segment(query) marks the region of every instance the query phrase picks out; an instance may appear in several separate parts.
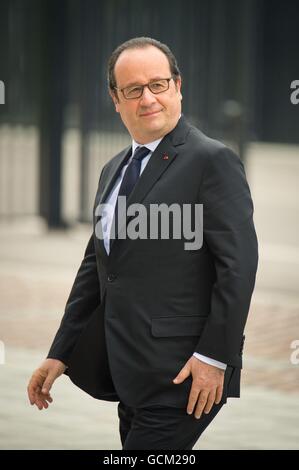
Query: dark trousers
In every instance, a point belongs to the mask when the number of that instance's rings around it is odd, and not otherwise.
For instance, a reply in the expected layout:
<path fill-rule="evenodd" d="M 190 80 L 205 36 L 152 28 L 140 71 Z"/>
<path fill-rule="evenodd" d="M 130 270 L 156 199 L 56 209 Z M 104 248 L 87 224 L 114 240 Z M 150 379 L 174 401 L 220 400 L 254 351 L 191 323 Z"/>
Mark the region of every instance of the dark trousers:
<path fill-rule="evenodd" d="M 123 450 L 152 450 L 156 449 L 165 450 L 191 450 L 200 436 L 220 410 L 224 403 L 222 401 L 217 405 L 214 404 L 211 410 L 208 414 L 203 413 L 199 419 L 195 418 L 194 414 L 188 415 L 186 409 L 160 406 L 153 406 L 142 408 L 131 408 L 120 401 L 118 405 L 119 427 L 120 436 Z"/>

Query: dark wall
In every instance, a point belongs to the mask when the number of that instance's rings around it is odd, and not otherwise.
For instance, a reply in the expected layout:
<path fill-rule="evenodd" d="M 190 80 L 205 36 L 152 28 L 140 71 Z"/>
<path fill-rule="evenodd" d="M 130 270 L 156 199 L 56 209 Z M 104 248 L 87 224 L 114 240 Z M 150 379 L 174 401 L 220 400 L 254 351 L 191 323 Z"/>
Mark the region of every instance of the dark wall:
<path fill-rule="evenodd" d="M 262 37 L 258 54 L 260 68 L 258 77 L 257 110 L 256 114 L 258 135 L 261 140 L 276 142 L 299 142 L 299 105 L 293 105 L 290 100 L 290 85 L 293 80 L 299 80 L 299 1 L 291 0 L 284 2 L 274 0 L 264 2 L 261 12 L 263 28 Z"/>
<path fill-rule="evenodd" d="M 183 76 L 183 97 L 184 113 L 206 131 L 216 136 L 243 133 L 243 139 L 290 142 L 299 142 L 298 129 L 299 108 L 290 103 L 290 81 L 299 79 L 298 62 L 298 29 L 299 2 L 292 0 L 282 2 L 275 0 L 176 0 L 169 1 L 148 0 L 0 0 L 0 79 L 6 83 L 6 104 L 0 106 L 0 122 L 20 122 L 44 125 L 45 102 L 53 97 L 54 103 L 61 94 L 60 83 L 63 88 L 62 126 L 79 126 L 83 133 L 89 129 L 124 129 L 111 104 L 106 87 L 106 64 L 111 51 L 121 42 L 133 36 L 148 35 L 167 43 L 176 54 Z"/>
<path fill-rule="evenodd" d="M 22 1 L 20 0 L 1 0 L 0 5 L 0 80 L 4 81 L 6 88 L 6 104 L 0 106 L 0 122 L 21 123 L 29 124 L 38 122 L 38 112 L 42 83 L 41 78 L 41 31 L 44 26 L 40 20 L 41 1 L 33 0 Z"/>

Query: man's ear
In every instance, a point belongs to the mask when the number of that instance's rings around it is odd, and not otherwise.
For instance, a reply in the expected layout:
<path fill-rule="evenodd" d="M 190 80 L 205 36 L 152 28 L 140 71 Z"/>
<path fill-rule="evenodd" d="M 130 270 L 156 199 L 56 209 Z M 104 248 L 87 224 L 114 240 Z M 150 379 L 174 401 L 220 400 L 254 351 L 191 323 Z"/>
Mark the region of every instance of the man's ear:
<path fill-rule="evenodd" d="M 110 89 L 109 92 L 110 95 L 112 99 L 115 106 L 116 113 L 117 112 L 119 112 L 119 100 L 117 94 L 118 93 L 114 90 Z"/>
<path fill-rule="evenodd" d="M 176 88 L 180 96 L 181 101 L 182 99 L 182 95 L 181 91 L 182 83 L 182 79 L 180 75 L 176 80 L 175 83 Z"/>

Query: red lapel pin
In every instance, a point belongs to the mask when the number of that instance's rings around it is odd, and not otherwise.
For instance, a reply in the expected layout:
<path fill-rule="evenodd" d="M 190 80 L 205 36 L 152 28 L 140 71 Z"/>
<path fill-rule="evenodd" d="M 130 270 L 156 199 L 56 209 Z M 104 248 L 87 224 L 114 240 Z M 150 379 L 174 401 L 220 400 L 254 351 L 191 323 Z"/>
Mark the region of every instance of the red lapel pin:
<path fill-rule="evenodd" d="M 168 160 L 169 158 L 170 157 L 166 154 L 163 154 L 163 160 Z"/>

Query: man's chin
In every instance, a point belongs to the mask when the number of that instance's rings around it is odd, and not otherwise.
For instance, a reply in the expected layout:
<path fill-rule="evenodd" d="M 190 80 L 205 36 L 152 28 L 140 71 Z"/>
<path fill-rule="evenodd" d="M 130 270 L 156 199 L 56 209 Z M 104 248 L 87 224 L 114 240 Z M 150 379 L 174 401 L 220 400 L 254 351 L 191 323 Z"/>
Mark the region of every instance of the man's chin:
<path fill-rule="evenodd" d="M 154 140 L 156 140 L 165 134 L 164 127 L 164 126 L 158 123 L 147 126 L 143 126 L 144 132 L 144 134 L 146 134 Z"/>
<path fill-rule="evenodd" d="M 147 120 L 143 120 L 142 123 L 144 129 L 153 130 L 157 130 L 161 129 L 161 130 L 165 127 L 165 123 L 162 115 L 158 113 L 156 116 L 152 118 Z"/>

